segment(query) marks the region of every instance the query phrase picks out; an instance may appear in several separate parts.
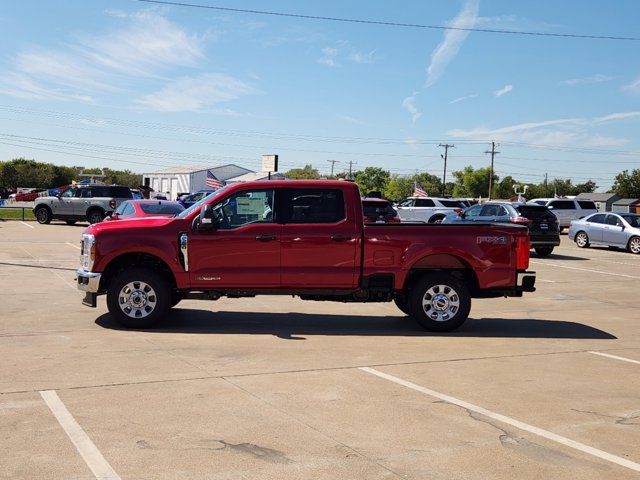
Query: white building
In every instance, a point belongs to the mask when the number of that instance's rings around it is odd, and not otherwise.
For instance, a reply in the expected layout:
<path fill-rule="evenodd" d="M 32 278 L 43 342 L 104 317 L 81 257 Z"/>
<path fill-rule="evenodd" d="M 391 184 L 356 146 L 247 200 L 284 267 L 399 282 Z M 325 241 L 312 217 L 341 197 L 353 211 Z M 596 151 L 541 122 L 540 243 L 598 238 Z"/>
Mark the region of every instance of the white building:
<path fill-rule="evenodd" d="M 196 191 L 207 189 L 206 183 L 207 171 L 210 170 L 215 177 L 224 182 L 234 183 L 234 179 L 249 174 L 256 173 L 251 170 L 234 164 L 227 164 L 208 167 L 198 166 L 189 167 L 189 166 L 169 168 L 150 173 L 143 173 L 143 185 L 150 187 L 156 192 L 166 194 L 168 199 L 175 200 L 179 194 L 198 192 Z"/>

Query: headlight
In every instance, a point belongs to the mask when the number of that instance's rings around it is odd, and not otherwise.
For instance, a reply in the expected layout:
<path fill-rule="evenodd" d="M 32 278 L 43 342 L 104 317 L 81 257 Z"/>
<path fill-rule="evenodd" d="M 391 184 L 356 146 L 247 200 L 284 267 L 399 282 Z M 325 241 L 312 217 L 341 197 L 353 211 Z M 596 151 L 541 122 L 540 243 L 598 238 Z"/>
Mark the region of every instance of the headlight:
<path fill-rule="evenodd" d="M 86 271 L 91 271 L 95 260 L 95 239 L 94 235 L 90 234 L 83 234 L 81 244 L 81 267 Z"/>

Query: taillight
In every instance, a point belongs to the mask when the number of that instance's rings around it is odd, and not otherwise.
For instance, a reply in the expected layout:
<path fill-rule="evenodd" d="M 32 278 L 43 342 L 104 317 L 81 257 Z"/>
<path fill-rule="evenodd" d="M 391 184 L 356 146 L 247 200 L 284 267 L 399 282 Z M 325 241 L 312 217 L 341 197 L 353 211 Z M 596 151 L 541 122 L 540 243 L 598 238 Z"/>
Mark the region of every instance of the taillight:
<path fill-rule="evenodd" d="M 524 236 L 525 235 L 516 237 L 516 244 L 515 248 L 516 252 L 516 270 L 526 270 L 529 268 L 530 250 L 530 241 L 528 235 Z"/>
<path fill-rule="evenodd" d="M 510 222 L 512 223 L 524 225 L 529 225 L 533 222 L 531 220 L 524 217 L 514 216 L 516 217 L 510 217 Z"/>
<path fill-rule="evenodd" d="M 113 199 L 109 201 L 109 206 L 111 209 L 115 209 L 116 207 L 116 201 Z"/>

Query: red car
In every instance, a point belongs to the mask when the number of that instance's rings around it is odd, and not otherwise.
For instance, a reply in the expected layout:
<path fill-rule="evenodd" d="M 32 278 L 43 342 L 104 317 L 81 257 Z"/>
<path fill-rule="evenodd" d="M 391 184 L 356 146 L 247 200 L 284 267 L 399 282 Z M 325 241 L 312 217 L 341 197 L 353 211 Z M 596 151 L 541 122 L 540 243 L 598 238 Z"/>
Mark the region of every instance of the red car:
<path fill-rule="evenodd" d="M 149 328 L 170 314 L 170 309 L 183 298 L 209 300 L 250 297 L 262 294 L 297 295 L 303 300 L 347 302 L 395 302 L 399 309 L 431 331 L 450 331 L 462 325 L 469 315 L 472 298 L 518 297 L 535 290 L 536 273 L 528 271 L 530 246 L 527 227 L 514 224 L 364 224 L 359 186 L 351 182 L 311 180 L 280 180 L 276 182 L 257 181 L 226 185 L 172 218 L 153 217 L 97 223 L 87 228 L 82 235 L 81 267 L 77 272 L 77 288 L 85 293 L 84 304 L 95 308 L 98 295 L 105 295 L 110 314 L 114 320 L 129 328 Z"/>
<path fill-rule="evenodd" d="M 179 202 L 163 200 L 129 200 L 122 203 L 116 210 L 111 217 L 107 216 L 103 221 L 111 221 L 153 216 L 166 217 L 174 217 L 185 209 Z"/>
<path fill-rule="evenodd" d="M 367 223 L 397 223 L 401 221 L 400 218 L 390 202 L 380 198 L 362 198 L 364 222 Z"/>

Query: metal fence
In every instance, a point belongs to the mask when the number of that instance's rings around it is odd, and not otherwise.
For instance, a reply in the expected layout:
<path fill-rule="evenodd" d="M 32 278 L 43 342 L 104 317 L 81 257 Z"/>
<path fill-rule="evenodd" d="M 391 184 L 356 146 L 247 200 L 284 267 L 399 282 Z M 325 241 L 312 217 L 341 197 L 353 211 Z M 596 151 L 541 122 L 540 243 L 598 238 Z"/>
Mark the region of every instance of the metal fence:
<path fill-rule="evenodd" d="M 32 211 L 32 207 L 27 207 L 7 205 L 0 205 L 0 220 L 19 220 L 23 221 L 27 220 L 35 220 L 35 218 Z"/>

